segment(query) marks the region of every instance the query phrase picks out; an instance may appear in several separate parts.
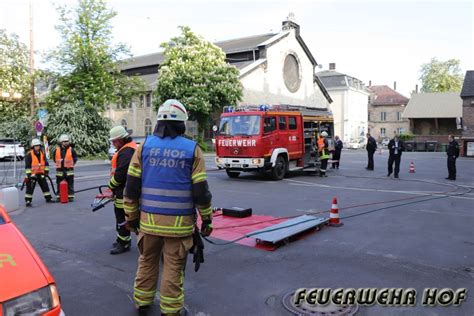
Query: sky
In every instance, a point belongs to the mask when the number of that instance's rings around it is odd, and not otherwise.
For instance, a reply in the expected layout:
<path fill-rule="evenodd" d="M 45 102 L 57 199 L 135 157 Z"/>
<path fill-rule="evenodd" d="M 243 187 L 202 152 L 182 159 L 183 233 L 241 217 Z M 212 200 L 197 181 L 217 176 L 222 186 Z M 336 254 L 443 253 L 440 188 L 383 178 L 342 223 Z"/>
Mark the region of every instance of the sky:
<path fill-rule="evenodd" d="M 118 12 L 113 21 L 113 41 L 126 43 L 134 56 L 158 52 L 160 44 L 179 34 L 178 26 L 187 25 L 196 33 L 211 41 L 223 40 L 280 31 L 282 21 L 292 12 L 301 29 L 301 35 L 323 71 L 328 68 L 329 63 L 336 63 L 336 70 L 362 80 L 367 84 L 392 86 L 397 81 L 397 90 L 408 97 L 419 81 L 421 65 L 435 58 L 441 60 L 460 59 L 462 72 L 474 69 L 474 1 L 350 1 L 298 0 L 286 1 L 256 0 L 227 1 L 209 0 L 108 0 L 109 6 Z M 54 4 L 74 6 L 78 1 L 66 0 L 53 2 L 49 0 L 31 0 L 33 4 L 34 47 L 37 52 L 36 65 L 46 67 L 40 54 L 56 47 L 61 40 L 54 26 L 58 24 L 58 17 Z M 0 27 L 20 36 L 21 41 L 29 44 L 29 0 L 0 0 Z"/>

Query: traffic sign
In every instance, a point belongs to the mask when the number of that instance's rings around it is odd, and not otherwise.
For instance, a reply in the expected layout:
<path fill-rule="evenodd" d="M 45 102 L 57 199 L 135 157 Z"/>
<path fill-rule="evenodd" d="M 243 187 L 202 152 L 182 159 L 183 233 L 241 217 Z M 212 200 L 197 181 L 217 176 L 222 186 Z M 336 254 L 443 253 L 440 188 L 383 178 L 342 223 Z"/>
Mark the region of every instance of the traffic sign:
<path fill-rule="evenodd" d="M 35 126 L 36 132 L 38 133 L 42 133 L 44 128 L 43 124 L 39 121 L 36 121 Z"/>

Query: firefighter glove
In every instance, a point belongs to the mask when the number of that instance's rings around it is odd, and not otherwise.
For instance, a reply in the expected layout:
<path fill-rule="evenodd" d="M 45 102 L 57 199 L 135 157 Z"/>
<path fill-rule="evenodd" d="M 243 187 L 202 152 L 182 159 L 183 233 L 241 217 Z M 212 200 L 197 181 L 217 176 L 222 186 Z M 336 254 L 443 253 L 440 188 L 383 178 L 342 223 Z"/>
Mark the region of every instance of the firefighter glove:
<path fill-rule="evenodd" d="M 139 226 L 140 219 L 138 218 L 136 219 L 131 221 L 127 221 L 125 228 L 131 232 L 136 232 L 134 233 L 138 234 Z"/>
<path fill-rule="evenodd" d="M 212 220 L 208 219 L 210 220 L 204 220 L 202 221 L 201 230 L 201 234 L 203 237 L 207 237 L 207 236 L 211 235 L 211 234 L 213 230 L 212 224 Z"/>
<path fill-rule="evenodd" d="M 196 226 L 195 228 L 192 236 L 193 240 L 193 245 L 189 252 L 193 254 L 193 261 L 195 264 L 194 270 L 196 273 L 199 269 L 201 263 L 204 263 L 204 245 L 198 230 Z"/>

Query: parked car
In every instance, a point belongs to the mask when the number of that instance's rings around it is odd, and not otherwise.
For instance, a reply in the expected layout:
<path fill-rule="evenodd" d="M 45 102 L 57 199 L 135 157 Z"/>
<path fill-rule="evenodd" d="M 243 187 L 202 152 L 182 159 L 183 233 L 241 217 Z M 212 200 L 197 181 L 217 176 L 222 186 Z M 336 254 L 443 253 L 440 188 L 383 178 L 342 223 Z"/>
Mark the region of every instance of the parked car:
<path fill-rule="evenodd" d="M 387 147 L 389 143 L 390 139 L 389 138 L 385 138 L 381 141 L 381 145 L 385 147 Z"/>
<path fill-rule="evenodd" d="M 352 149 L 357 149 L 364 148 L 367 142 L 367 138 L 363 136 L 358 137 L 360 138 L 351 139 L 347 144 L 346 147 Z"/>
<path fill-rule="evenodd" d="M 0 159 L 10 158 L 14 158 L 16 153 L 16 157 L 18 160 L 22 160 L 25 156 L 25 150 L 21 143 L 11 138 L 0 138 Z"/>
<path fill-rule="evenodd" d="M 54 279 L 36 252 L 24 236 L 11 220 L 3 206 L 0 206 L 0 237 L 1 243 L 0 266 L 0 278 L 1 282 L 0 291 L 0 315 L 44 315 L 51 316 L 64 315 L 61 306 L 59 294 Z"/>

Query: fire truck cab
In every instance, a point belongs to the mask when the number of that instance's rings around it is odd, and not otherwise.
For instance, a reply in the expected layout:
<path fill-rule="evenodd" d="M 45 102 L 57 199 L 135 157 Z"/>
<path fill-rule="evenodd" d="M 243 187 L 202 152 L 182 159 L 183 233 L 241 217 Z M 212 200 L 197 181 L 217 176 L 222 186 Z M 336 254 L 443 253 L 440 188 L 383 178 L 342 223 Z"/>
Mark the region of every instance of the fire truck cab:
<path fill-rule="evenodd" d="M 282 180 L 287 172 L 301 170 L 317 172 L 320 164 L 317 152 L 317 138 L 322 131 L 327 131 L 330 149 L 331 151 L 333 132 L 333 118 L 331 112 L 326 109 L 322 109 L 297 106 L 282 105 L 270 106 L 263 106 L 248 106 L 239 108 L 225 107 L 220 119 L 220 124 L 215 138 L 216 150 L 216 164 L 219 169 L 225 169 L 229 177 L 234 178 L 238 177 L 241 172 L 270 172 L 273 180 Z"/>

